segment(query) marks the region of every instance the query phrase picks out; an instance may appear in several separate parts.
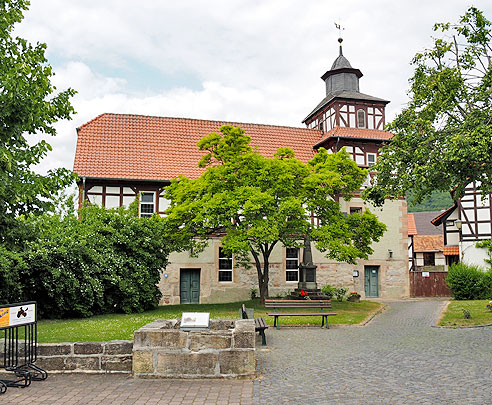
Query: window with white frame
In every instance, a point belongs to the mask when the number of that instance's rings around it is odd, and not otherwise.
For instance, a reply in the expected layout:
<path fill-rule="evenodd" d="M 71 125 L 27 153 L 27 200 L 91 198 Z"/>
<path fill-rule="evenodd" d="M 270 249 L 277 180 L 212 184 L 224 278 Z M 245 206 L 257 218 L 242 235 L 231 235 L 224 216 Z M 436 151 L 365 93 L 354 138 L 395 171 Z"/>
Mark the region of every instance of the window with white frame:
<path fill-rule="evenodd" d="M 299 282 L 299 248 L 286 248 L 286 281 Z"/>
<path fill-rule="evenodd" d="M 219 247 L 219 269 L 218 282 L 233 282 L 233 263 L 232 254 L 226 254 L 222 247 Z"/>
<path fill-rule="evenodd" d="M 371 167 L 376 164 L 376 159 L 377 157 L 375 153 L 367 153 L 367 166 L 370 167 Z"/>
<path fill-rule="evenodd" d="M 350 215 L 357 213 L 362 213 L 362 207 L 350 207 L 349 210 Z"/>
<path fill-rule="evenodd" d="M 154 214 L 155 210 L 155 192 L 142 192 L 140 195 L 140 217 L 150 217 Z"/>

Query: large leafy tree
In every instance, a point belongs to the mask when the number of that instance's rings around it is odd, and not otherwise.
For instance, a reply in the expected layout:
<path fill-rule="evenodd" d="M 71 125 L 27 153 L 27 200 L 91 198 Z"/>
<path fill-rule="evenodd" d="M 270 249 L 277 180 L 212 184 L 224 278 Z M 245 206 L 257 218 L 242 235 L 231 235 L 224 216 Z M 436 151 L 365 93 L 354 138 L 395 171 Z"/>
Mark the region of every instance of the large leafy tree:
<path fill-rule="evenodd" d="M 28 143 L 28 135 L 36 133 L 40 134 L 55 135 L 54 123 L 61 119 L 69 119 L 70 115 L 74 112 L 69 100 L 75 93 L 72 89 L 57 93 L 51 82 L 53 72 L 45 57 L 46 44 L 33 45 L 21 38 L 12 36 L 14 26 L 22 20 L 24 11 L 28 8 L 29 2 L 25 0 L 1 0 L 0 5 L 0 243 L 14 239 L 13 231 L 19 223 L 16 219 L 20 214 L 37 213 L 53 208 L 53 196 L 62 188 L 73 180 L 73 174 L 65 169 L 52 170 L 45 175 L 38 174 L 32 169 L 51 149 L 50 145 L 44 140 Z"/>
<path fill-rule="evenodd" d="M 384 148 L 376 166 L 378 173 L 376 186 L 369 191 L 369 196 L 381 203 L 385 196 L 401 197 L 409 189 L 413 190 L 414 199 L 418 202 L 431 195 L 432 191 L 454 191 L 454 198 L 462 197 L 466 184 L 478 180 L 484 193 L 492 191 L 492 51 L 491 23 L 476 7 L 470 7 L 456 24 L 440 23 L 435 25 L 434 30 L 439 33 L 432 48 L 417 54 L 412 61 L 416 71 L 410 80 L 409 103 L 387 128 L 395 134 L 393 140 Z"/>
<path fill-rule="evenodd" d="M 201 177 L 193 180 L 183 177 L 173 181 L 166 191 L 166 195 L 171 201 L 166 222 L 170 233 L 179 237 L 186 248 L 193 246 L 195 252 L 199 251 L 212 235 L 223 234 L 222 245 L 225 251 L 234 254 L 238 264 L 244 266 L 253 262 L 257 272 L 261 302 L 268 296 L 269 270 L 270 253 L 279 244 L 289 247 L 300 246 L 300 241 L 306 235 L 315 241 L 316 247 L 330 258 L 351 263 L 372 253 L 371 242 L 379 240 L 386 227 L 369 211 L 348 216 L 341 212 L 337 198 L 351 199 L 353 193 L 359 190 L 368 172 L 358 168 L 345 151 L 330 155 L 322 148 L 307 165 L 296 159 L 289 148 L 280 148 L 273 158 L 267 158 L 252 150 L 249 138 L 240 127 L 222 126 L 220 133 L 213 133 L 200 140 L 198 147 L 207 152 L 198 165 L 208 168 Z M 311 214 L 318 218 L 320 226 L 314 226 Z"/>

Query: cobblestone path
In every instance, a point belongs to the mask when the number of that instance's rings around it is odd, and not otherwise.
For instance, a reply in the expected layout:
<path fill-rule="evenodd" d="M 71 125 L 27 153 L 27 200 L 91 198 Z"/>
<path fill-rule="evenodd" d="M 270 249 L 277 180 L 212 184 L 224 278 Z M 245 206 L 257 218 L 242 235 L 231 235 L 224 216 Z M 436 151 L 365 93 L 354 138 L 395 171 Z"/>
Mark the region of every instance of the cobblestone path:
<path fill-rule="evenodd" d="M 267 331 L 268 347 L 258 350 L 258 371 L 261 375 L 254 383 L 255 402 L 262 404 L 313 404 L 404 403 L 434 404 L 438 403 L 455 404 L 492 404 L 492 327 L 460 329 L 433 328 L 444 304 L 442 301 L 391 302 L 385 311 L 364 327 L 343 327 L 326 330 L 315 328 L 287 328 Z"/>

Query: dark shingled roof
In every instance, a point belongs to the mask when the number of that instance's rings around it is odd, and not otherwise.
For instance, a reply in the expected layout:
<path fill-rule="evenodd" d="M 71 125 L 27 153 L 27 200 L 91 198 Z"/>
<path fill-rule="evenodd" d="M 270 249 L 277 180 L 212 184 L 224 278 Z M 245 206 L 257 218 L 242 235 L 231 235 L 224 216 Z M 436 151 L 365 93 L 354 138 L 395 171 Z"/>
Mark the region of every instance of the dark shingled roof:
<path fill-rule="evenodd" d="M 442 225 L 435 226 L 430 222 L 442 212 L 440 211 L 431 211 L 429 212 L 414 212 L 413 214 L 418 235 L 443 235 Z"/>
<path fill-rule="evenodd" d="M 303 123 L 305 122 L 321 109 L 324 107 L 336 98 L 342 99 L 359 100 L 371 101 L 380 102 L 386 104 L 390 101 L 376 97 L 368 95 L 363 93 L 351 91 L 343 91 L 341 92 L 328 94 L 314 109 L 303 121 Z"/>

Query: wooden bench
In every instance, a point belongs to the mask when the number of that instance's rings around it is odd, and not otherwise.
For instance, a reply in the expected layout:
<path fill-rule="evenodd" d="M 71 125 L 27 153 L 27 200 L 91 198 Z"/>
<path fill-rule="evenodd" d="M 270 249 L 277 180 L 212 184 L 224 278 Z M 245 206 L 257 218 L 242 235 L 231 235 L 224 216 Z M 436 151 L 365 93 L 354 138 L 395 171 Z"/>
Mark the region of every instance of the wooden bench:
<path fill-rule="evenodd" d="M 265 318 L 254 318 L 254 310 L 252 309 L 246 308 L 244 304 L 243 303 L 239 311 L 240 313 L 240 317 L 243 319 L 254 319 L 255 323 L 255 331 L 259 333 L 262 338 L 262 345 L 265 346 L 266 344 L 266 340 L 265 331 L 268 327 L 264 319 Z"/>
<path fill-rule="evenodd" d="M 284 316 L 322 316 L 322 321 L 321 328 L 326 324 L 326 328 L 329 328 L 328 320 L 328 316 L 333 316 L 337 313 L 327 312 L 322 311 L 326 308 L 332 308 L 331 300 L 265 300 L 265 307 L 274 309 L 274 313 L 268 313 L 269 316 L 274 316 L 274 327 L 279 328 L 279 317 Z M 321 312 L 275 312 L 279 308 L 319 308 Z"/>

